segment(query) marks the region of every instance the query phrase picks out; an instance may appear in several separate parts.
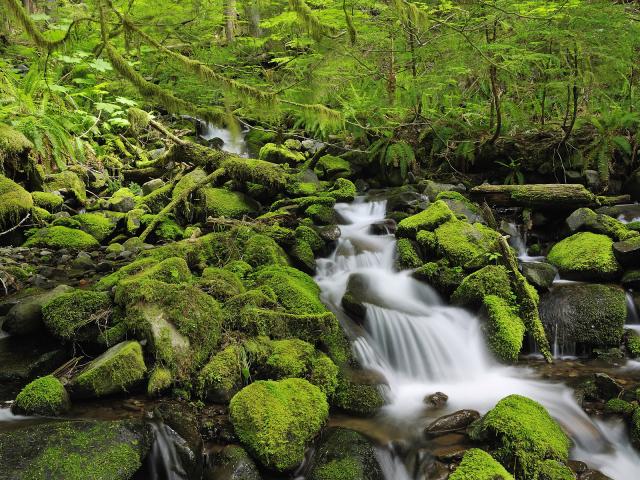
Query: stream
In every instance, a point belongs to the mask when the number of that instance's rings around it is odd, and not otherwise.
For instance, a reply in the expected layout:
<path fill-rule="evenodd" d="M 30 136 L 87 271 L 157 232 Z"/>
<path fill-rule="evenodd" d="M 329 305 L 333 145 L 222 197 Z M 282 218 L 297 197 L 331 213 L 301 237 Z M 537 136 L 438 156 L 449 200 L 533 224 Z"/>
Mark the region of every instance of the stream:
<path fill-rule="evenodd" d="M 431 417 L 423 401 L 426 395 L 443 392 L 450 396 L 445 408 L 437 410 L 432 418 L 461 409 L 474 409 L 483 413 L 489 410 L 502 398 L 511 394 L 519 394 L 532 398 L 545 406 L 553 417 L 561 423 L 574 442 L 570 458 L 583 461 L 616 480 L 627 480 L 636 477 L 640 456 L 631 446 L 623 422 L 594 420 L 587 416 L 574 399 L 572 390 L 564 384 L 543 380 L 530 368 L 499 365 L 491 356 L 486 348 L 479 320 L 468 311 L 444 304 L 434 289 L 412 278 L 407 271 L 397 272 L 394 267 L 395 239 L 393 235 L 374 235 L 369 232 L 371 224 L 385 219 L 387 201 L 358 198 L 353 204 L 337 204 L 336 209 L 342 221 L 342 233 L 335 251 L 329 258 L 319 260 L 316 280 L 322 289 L 323 299 L 346 325 L 347 331 L 355 331 L 354 352 L 364 367 L 378 371 L 385 376 L 389 387 L 384 391 L 388 401 L 376 420 L 383 424 L 392 426 L 397 439 L 412 444 L 423 442 L 422 430 Z M 359 332 L 351 326 L 340 306 L 350 274 L 368 276 L 372 292 L 367 292 L 368 299 L 375 299 L 375 303 L 368 303 L 364 331 Z M 399 480 L 412 477 L 399 460 L 388 453 L 382 456 L 387 480 Z"/>

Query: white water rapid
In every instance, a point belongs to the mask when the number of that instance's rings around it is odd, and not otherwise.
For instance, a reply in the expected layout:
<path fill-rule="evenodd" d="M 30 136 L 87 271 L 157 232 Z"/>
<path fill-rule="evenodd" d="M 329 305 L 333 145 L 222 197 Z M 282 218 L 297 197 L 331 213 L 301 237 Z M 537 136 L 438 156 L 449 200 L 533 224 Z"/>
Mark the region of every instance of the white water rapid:
<path fill-rule="evenodd" d="M 490 409 L 503 397 L 516 393 L 532 398 L 543 404 L 564 427 L 574 441 L 572 456 L 616 480 L 629 480 L 637 477 L 640 466 L 640 456 L 632 449 L 622 423 L 592 421 L 574 400 L 572 390 L 563 384 L 543 381 L 529 368 L 503 366 L 494 361 L 486 347 L 478 319 L 466 311 L 446 305 L 432 288 L 412 278 L 408 272 L 394 271 L 395 239 L 393 235 L 374 235 L 369 232 L 370 225 L 385 218 L 387 202 L 358 200 L 352 204 L 337 204 L 336 209 L 344 224 L 336 250 L 329 258 L 319 260 L 316 280 L 322 289 L 324 301 L 341 317 L 345 317 L 339 305 L 350 275 L 355 273 L 368 279 L 366 332 L 358 334 L 354 342 L 354 352 L 365 367 L 380 371 L 388 381 L 388 405 L 383 408 L 379 419 L 380 423 L 392 423 L 407 432 L 407 439 L 418 439 L 429 413 L 423 401 L 425 396 L 440 391 L 450 396 L 445 409 L 430 414 L 436 416 L 465 408 L 475 409 L 483 413 Z M 410 479 L 401 462 L 388 460 L 384 472 L 388 480 Z"/>

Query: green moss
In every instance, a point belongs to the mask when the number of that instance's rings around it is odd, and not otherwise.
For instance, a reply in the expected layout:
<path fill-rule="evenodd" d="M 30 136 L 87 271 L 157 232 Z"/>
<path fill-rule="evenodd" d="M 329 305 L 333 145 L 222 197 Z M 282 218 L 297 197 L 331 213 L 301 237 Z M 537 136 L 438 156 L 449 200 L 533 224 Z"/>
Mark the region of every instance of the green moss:
<path fill-rule="evenodd" d="M 59 173 L 47 175 L 44 181 L 44 192 L 53 192 L 55 191 L 71 193 L 77 201 L 83 204 L 86 202 L 86 189 L 84 183 L 76 173 L 68 170 Z"/>
<path fill-rule="evenodd" d="M 291 257 L 295 260 L 297 265 L 303 270 L 311 273 L 315 272 L 316 264 L 314 253 L 310 245 L 304 240 L 297 238 L 290 252 Z"/>
<path fill-rule="evenodd" d="M 18 155 L 33 148 L 33 144 L 19 131 L 4 123 L 0 123 L 0 170 L 4 170 L 4 162 L 8 160 L 15 162 Z"/>
<path fill-rule="evenodd" d="M 634 411 L 636 407 L 632 404 L 622 399 L 618 398 L 612 398 L 607 401 L 605 405 L 605 410 L 607 413 L 625 415 L 631 415 Z"/>
<path fill-rule="evenodd" d="M 159 213 L 171 200 L 171 193 L 173 189 L 173 184 L 167 182 L 167 184 L 142 197 L 136 199 L 138 209 L 139 208 L 146 208 L 151 212 L 155 214 Z"/>
<path fill-rule="evenodd" d="M 557 423 L 548 413 L 543 406 L 532 400 L 518 395 L 511 395 L 501 400 L 495 407 L 484 416 L 472 433 L 473 438 L 486 438 L 494 442 L 495 456 L 504 464 L 516 466 L 516 476 L 520 478 L 537 478 L 542 466 L 543 461 L 549 459 L 566 462 L 568 458 L 570 440 Z"/>
<path fill-rule="evenodd" d="M 378 412 L 381 407 L 384 406 L 385 402 L 378 385 L 373 384 L 357 383 L 351 380 L 344 375 L 340 375 L 338 379 L 338 384 L 334 395 L 332 404 L 346 411 L 351 414 L 363 416 L 371 416 Z"/>
<path fill-rule="evenodd" d="M 237 182 L 252 182 L 263 186 L 273 191 L 279 191 L 285 188 L 290 177 L 280 165 L 261 160 L 239 158 L 233 157 L 226 160 L 223 165 L 227 175 Z"/>
<path fill-rule="evenodd" d="M 25 247 L 63 248 L 77 250 L 89 250 L 99 246 L 99 242 L 91 235 L 80 230 L 77 230 L 62 226 L 52 226 L 43 228 L 39 230 L 24 243 Z"/>
<path fill-rule="evenodd" d="M 154 236 L 155 236 L 159 239 L 167 241 L 174 241 L 180 239 L 182 239 L 184 235 L 184 231 L 180 225 L 170 216 L 166 216 L 159 222 L 153 232 Z"/>
<path fill-rule="evenodd" d="M 451 475 L 448 480 L 513 480 L 513 476 L 498 462 L 494 459 L 487 452 L 474 448 L 467 451 L 464 455 L 461 463 Z"/>
<path fill-rule="evenodd" d="M 397 242 L 396 246 L 397 250 L 397 264 L 400 269 L 413 269 L 422 266 L 423 262 L 410 239 L 404 238 L 400 238 Z"/>
<path fill-rule="evenodd" d="M 620 273 L 620 267 L 614 255 L 612 247 L 613 241 L 608 236 L 589 232 L 582 232 L 573 235 L 555 244 L 548 255 L 548 261 L 557 267 L 562 275 L 584 279 L 597 280 L 601 279 L 605 280 L 617 277 Z"/>
<path fill-rule="evenodd" d="M 631 437 L 632 443 L 637 447 L 635 448 L 640 448 L 640 408 L 636 408 L 632 416 L 631 425 Z"/>
<path fill-rule="evenodd" d="M 333 223 L 335 218 L 335 214 L 334 209 L 326 205 L 315 203 L 307 208 L 305 211 L 305 215 L 309 217 L 316 224 L 321 225 L 325 225 Z"/>
<path fill-rule="evenodd" d="M 223 268 L 235 274 L 238 278 L 243 279 L 247 277 L 253 270 L 252 266 L 246 262 L 242 260 L 235 260 L 226 264 Z"/>
<path fill-rule="evenodd" d="M 158 262 L 153 258 L 148 257 L 138 259 L 122 267 L 113 273 L 103 277 L 97 282 L 96 287 L 97 290 L 109 290 L 115 286 L 120 280 L 135 274 L 149 267 L 153 266 Z M 114 251 L 119 252 L 123 250 L 121 245 L 120 248 L 116 247 L 111 249 Z M 108 252 L 111 245 L 106 248 Z"/>
<path fill-rule="evenodd" d="M 84 213 L 73 216 L 73 219 L 79 222 L 81 229 L 87 233 L 91 234 L 98 242 L 102 242 L 113 233 L 116 227 L 116 222 L 109 218 L 101 214 L 95 213 Z"/>
<path fill-rule="evenodd" d="M 429 257 L 436 256 L 438 248 L 437 238 L 434 232 L 426 230 L 420 230 L 416 236 L 416 240 L 427 256 Z"/>
<path fill-rule="evenodd" d="M 339 202 L 350 202 L 354 200 L 357 194 L 357 190 L 355 184 L 349 180 L 345 178 L 338 178 L 334 183 L 330 190 L 322 195 L 328 195 L 334 198 Z"/>
<path fill-rule="evenodd" d="M 415 215 L 405 218 L 398 223 L 396 235 L 400 237 L 415 238 L 419 230 L 427 230 L 431 231 L 448 221 L 454 218 L 454 215 L 444 201 L 436 201 L 421 212 Z"/>
<path fill-rule="evenodd" d="M 460 286 L 456 289 L 451 298 L 452 302 L 458 305 L 473 307 L 477 307 L 481 305 L 486 295 L 494 295 L 510 302 L 514 301 L 514 294 L 511 288 L 511 284 L 509 275 L 505 267 L 500 265 L 488 265 L 464 278 Z"/>
<path fill-rule="evenodd" d="M 545 460 L 541 466 L 539 478 L 541 480 L 575 480 L 576 476 L 572 470 L 566 465 L 556 460 Z"/>
<path fill-rule="evenodd" d="M 572 213 L 566 223 L 570 223 L 571 219 L 575 219 L 579 224 L 581 230 L 588 230 L 598 233 L 602 233 L 620 241 L 637 236 L 639 233 L 628 228 L 628 226 L 616 219 L 604 214 L 599 214 L 588 208 L 580 208 Z"/>
<path fill-rule="evenodd" d="M 243 259 L 250 265 L 255 268 L 268 265 L 288 265 L 288 260 L 285 251 L 271 238 L 262 234 L 253 234 L 245 244 Z"/>
<path fill-rule="evenodd" d="M 277 145 L 273 143 L 266 143 L 260 150 L 259 155 L 259 159 L 265 161 L 277 164 L 287 164 L 294 166 L 305 161 L 305 156 L 301 153 L 292 151 L 281 145 Z"/>
<path fill-rule="evenodd" d="M 349 458 L 343 458 L 341 459 L 332 461 L 320 467 L 314 471 L 313 480 L 360 480 L 366 477 L 360 464 L 354 460 Z"/>
<path fill-rule="evenodd" d="M 245 292 L 244 286 L 238 276 L 230 270 L 213 267 L 207 267 L 202 273 L 201 279 L 198 283 L 201 289 L 218 300 L 222 301 Z"/>
<path fill-rule="evenodd" d="M 76 289 L 67 293 L 57 296 L 42 307 L 43 320 L 48 330 L 55 336 L 64 340 L 78 340 L 79 331 L 85 327 L 105 324 L 109 317 L 111 306 L 110 297 L 105 293 Z"/>
<path fill-rule="evenodd" d="M 452 265 L 472 269 L 482 267 L 490 262 L 490 256 L 497 254 L 497 242 L 500 234 L 488 227 L 479 223 L 471 224 L 456 220 L 451 220 L 437 227 L 435 231 L 439 249 L 441 254 L 450 261 Z"/>
<path fill-rule="evenodd" d="M 15 225 L 28 214 L 34 204 L 31 195 L 26 190 L 16 183 L 4 176 L 0 174 L 0 228 L 9 228 Z"/>
<path fill-rule="evenodd" d="M 280 266 L 271 266 L 260 269 L 253 277 L 253 280 L 259 285 L 269 286 L 275 294 L 278 302 L 288 312 L 296 314 L 303 314 L 324 313 L 328 311 L 320 299 L 320 290 L 312 278 L 306 274 L 292 267 Z"/>
<path fill-rule="evenodd" d="M 308 243 L 311 248 L 314 252 L 318 252 L 325 246 L 324 242 L 318 233 L 312 228 L 304 225 L 301 225 L 296 228 L 295 233 L 295 237 Z"/>
<path fill-rule="evenodd" d="M 488 295 L 484 297 L 484 305 L 487 311 L 488 317 L 487 329 L 488 345 L 491 350 L 500 360 L 508 362 L 516 361 L 521 348 L 525 331 L 525 326 L 513 307 L 508 301 L 498 296 L 492 295 Z"/>
<path fill-rule="evenodd" d="M 291 470 L 303 460 L 307 443 L 318 433 L 328 416 L 328 405 L 324 393 L 317 387 L 302 379 L 291 378 L 279 381 L 258 381 L 246 387 L 233 397 L 230 404 L 230 416 L 236 432 L 241 441 L 264 466 L 280 471 Z"/>
<path fill-rule="evenodd" d="M 243 358 L 243 350 L 241 346 L 235 344 L 227 347 L 214 355 L 200 372 L 197 379 L 197 386 L 199 396 L 213 402 L 226 403 L 239 391 L 243 384 L 243 365 L 241 362 Z"/>
<path fill-rule="evenodd" d="M 352 173 L 351 165 L 347 160 L 333 155 L 324 155 L 317 161 L 314 171 L 319 177 L 328 180 L 340 177 L 349 177 Z"/>
<path fill-rule="evenodd" d="M 252 152 L 258 152 L 261 146 L 267 143 L 275 141 L 277 136 L 276 132 L 267 131 L 256 128 L 252 128 L 245 136 L 245 140 L 249 146 Z"/>
<path fill-rule="evenodd" d="M 412 276 L 431 285 L 439 292 L 445 295 L 450 295 L 461 283 L 465 277 L 465 271 L 460 267 L 451 267 L 448 261 L 444 260 L 436 262 L 428 262 L 413 272 Z"/>
<path fill-rule="evenodd" d="M 336 202 L 335 198 L 328 196 L 323 196 L 318 195 L 314 196 L 309 196 L 290 199 L 288 198 L 279 200 L 273 203 L 271 207 L 272 213 L 275 213 L 283 207 L 291 206 L 292 205 L 297 207 L 297 209 L 301 211 L 306 209 L 311 206 L 317 205 L 329 207 L 333 207 Z"/>
<path fill-rule="evenodd" d="M 318 191 L 319 188 L 317 184 L 312 182 L 305 182 L 295 181 L 290 183 L 287 187 L 287 192 L 294 196 L 306 196 L 315 195 Z"/>
<path fill-rule="evenodd" d="M 271 352 L 267 360 L 267 366 L 274 374 L 274 378 L 302 377 L 308 369 L 308 365 L 315 351 L 313 345 L 298 339 L 288 339 L 284 340 L 276 340 L 271 343 Z"/>
<path fill-rule="evenodd" d="M 50 212 L 40 207 L 34 206 L 31 210 L 31 214 L 34 221 L 36 223 L 39 225 L 42 225 L 51 220 L 53 216 Z"/>
<path fill-rule="evenodd" d="M 629 330 L 626 341 L 626 346 L 630 357 L 635 358 L 640 357 L 640 336 L 634 330 Z"/>
<path fill-rule="evenodd" d="M 63 198 L 59 195 L 48 192 L 35 191 L 31 193 L 34 205 L 45 209 L 52 213 L 57 210 L 63 205 Z"/>
<path fill-rule="evenodd" d="M 205 217 L 207 216 L 233 218 L 241 218 L 242 216 L 251 214 L 256 212 L 256 206 L 250 198 L 239 192 L 236 192 L 221 188 L 204 187 L 197 192 L 200 197 L 200 206 Z"/>
<path fill-rule="evenodd" d="M 155 280 L 169 284 L 177 284 L 191 280 L 192 276 L 187 263 L 182 258 L 176 257 L 171 257 L 157 263 L 147 261 L 138 263 L 137 267 L 122 267 L 128 271 L 118 277 L 115 295 L 116 302 L 122 305 L 126 305 L 143 296 L 151 295 L 152 292 L 147 292 L 143 291 L 146 280 Z"/>
<path fill-rule="evenodd" d="M 57 416 L 67 411 L 70 406 L 68 394 L 60 381 L 52 375 L 50 375 L 36 379 L 23 388 L 16 398 L 12 408 L 15 413 L 21 414 L 51 416 Z"/>
<path fill-rule="evenodd" d="M 99 397 L 129 390 L 144 378 L 147 371 L 144 361 L 140 344 L 135 341 L 125 341 L 111 348 L 88 364 L 77 376 L 73 378 L 71 383 L 74 393 L 83 396 Z"/>

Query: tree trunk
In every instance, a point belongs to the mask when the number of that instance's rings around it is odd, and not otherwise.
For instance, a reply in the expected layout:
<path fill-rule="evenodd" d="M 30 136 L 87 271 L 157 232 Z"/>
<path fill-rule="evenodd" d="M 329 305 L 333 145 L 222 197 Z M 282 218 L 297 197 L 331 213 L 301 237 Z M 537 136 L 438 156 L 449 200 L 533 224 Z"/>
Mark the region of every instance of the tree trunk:
<path fill-rule="evenodd" d="M 26 12 L 30 14 L 33 13 L 33 9 L 32 0 L 23 0 L 23 6 Z"/>
<path fill-rule="evenodd" d="M 232 43 L 235 39 L 236 19 L 237 15 L 236 6 L 236 0 L 225 0 L 224 10 L 225 22 L 225 32 L 227 43 Z"/>

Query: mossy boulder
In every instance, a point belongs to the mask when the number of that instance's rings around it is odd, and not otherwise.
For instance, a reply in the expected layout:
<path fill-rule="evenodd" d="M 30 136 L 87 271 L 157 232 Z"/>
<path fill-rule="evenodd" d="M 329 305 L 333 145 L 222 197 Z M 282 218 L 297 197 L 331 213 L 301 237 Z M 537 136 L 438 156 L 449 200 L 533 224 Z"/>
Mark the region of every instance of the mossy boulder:
<path fill-rule="evenodd" d="M 120 188 L 107 200 L 106 205 L 108 209 L 117 212 L 125 213 L 135 209 L 138 202 L 138 200 L 134 192 L 128 188 Z"/>
<path fill-rule="evenodd" d="M 75 376 L 71 380 L 70 387 L 73 395 L 79 397 L 99 397 L 129 391 L 138 385 L 145 377 L 147 370 L 143 357 L 141 345 L 136 341 L 125 341 L 114 346 L 92 361 Z"/>
<path fill-rule="evenodd" d="M 436 201 L 421 212 L 415 215 L 406 218 L 400 221 L 397 226 L 396 235 L 400 237 L 416 238 L 417 233 L 421 230 L 426 230 L 430 231 L 434 230 L 439 226 L 452 219 L 455 218 L 453 213 L 444 201 Z"/>
<path fill-rule="evenodd" d="M 150 448 L 152 436 L 149 426 L 141 422 L 125 421 L 95 421 L 84 420 L 80 421 L 51 422 L 36 424 L 29 424 L 16 429 L 0 432 L 0 460 L 3 478 L 14 480 L 20 479 L 43 480 L 53 479 L 76 480 L 127 480 L 132 479 L 141 466 Z"/>
<path fill-rule="evenodd" d="M 10 165 L 15 169 L 22 166 L 18 164 L 21 156 L 26 156 L 33 147 L 33 145 L 26 137 L 23 133 L 4 123 L 0 123 L 0 170 L 5 171 Z"/>
<path fill-rule="evenodd" d="M 172 385 L 174 378 L 172 372 L 168 368 L 160 367 L 156 367 L 151 372 L 147 385 L 147 394 L 150 396 L 156 396 L 167 390 Z"/>
<path fill-rule="evenodd" d="M 490 349 L 498 359 L 507 362 L 512 362 L 518 360 L 518 355 L 522 347 L 525 330 L 525 326 L 518 314 L 516 308 L 503 298 L 495 295 L 486 295 L 483 300 L 485 315 L 487 317 L 486 330 L 488 341 L 488 345 Z"/>
<path fill-rule="evenodd" d="M 465 220 L 470 223 L 485 223 L 482 213 L 479 207 L 459 192 L 455 191 L 444 191 L 437 194 L 436 201 L 441 201 L 447 204 L 447 205 L 457 218 Z"/>
<path fill-rule="evenodd" d="M 103 292 L 98 292 L 76 289 L 57 296 L 43 305 L 42 310 L 44 324 L 49 332 L 60 339 L 80 341 L 92 339 L 98 336 L 99 328 L 105 326 L 109 318 L 112 304 L 109 295 Z"/>
<path fill-rule="evenodd" d="M 201 277 L 198 284 L 201 289 L 216 299 L 222 301 L 245 292 L 245 288 L 241 280 L 234 272 L 227 269 L 212 267 L 207 267 L 202 273 Z"/>
<path fill-rule="evenodd" d="M 557 267 L 564 277 L 577 280 L 611 280 L 617 278 L 621 273 L 621 268 L 613 252 L 613 240 L 606 235 L 589 232 L 581 232 L 573 235 L 555 244 L 548 255 L 548 261 Z"/>
<path fill-rule="evenodd" d="M 331 155 L 324 155 L 317 161 L 314 171 L 320 178 L 329 180 L 341 177 L 345 178 L 351 176 L 352 174 L 351 164 L 343 158 Z"/>
<path fill-rule="evenodd" d="M 590 231 L 596 233 L 602 233 L 620 241 L 639 236 L 638 232 L 628 229 L 626 225 L 620 221 L 607 215 L 597 213 L 588 208 L 581 208 L 576 210 L 566 219 L 566 223 L 571 232 L 586 231 Z"/>
<path fill-rule="evenodd" d="M 244 388 L 231 399 L 230 406 L 230 417 L 237 435 L 250 452 L 263 466 L 279 471 L 288 471 L 297 466 L 304 458 L 304 451 L 309 441 L 318 433 L 328 417 L 328 405 L 324 393 L 317 387 L 302 379 L 292 378 L 278 381 L 258 381 Z"/>
<path fill-rule="evenodd" d="M 242 257 L 250 266 L 255 268 L 270 265 L 288 265 L 289 261 L 285 252 L 271 237 L 261 234 L 252 234 L 245 243 Z"/>
<path fill-rule="evenodd" d="M 62 383 L 55 376 L 49 375 L 47 376 L 38 378 L 27 385 L 21 390 L 12 406 L 12 411 L 17 414 L 27 415 L 58 416 L 68 411 L 70 407 L 70 401 L 68 393 Z"/>
<path fill-rule="evenodd" d="M 74 198 L 78 202 L 82 204 L 86 203 L 86 188 L 84 183 L 77 174 L 69 170 L 64 171 L 56 174 L 50 174 L 45 177 L 43 185 L 43 190 L 46 192 L 60 192 L 66 197 Z"/>
<path fill-rule="evenodd" d="M 497 461 L 488 453 L 480 449 L 474 448 L 467 451 L 464 455 L 461 463 L 454 471 L 449 478 L 449 480 L 513 480 L 513 476 Z"/>
<path fill-rule="evenodd" d="M 570 467 L 556 460 L 551 459 L 543 461 L 540 469 L 539 480 L 576 480 L 576 475 Z"/>
<path fill-rule="evenodd" d="M 233 218 L 240 218 L 245 215 L 249 215 L 258 211 L 259 206 L 256 202 L 246 195 L 240 192 L 233 191 L 222 188 L 205 187 L 198 190 L 198 194 L 200 198 L 198 205 L 202 213 L 201 218 L 205 220 L 207 216 Z"/>
<path fill-rule="evenodd" d="M 436 262 L 428 262 L 414 271 L 411 275 L 417 279 L 425 282 L 434 288 L 442 295 L 449 296 L 460 286 L 465 277 L 465 271 L 460 267 L 454 267 L 450 266 L 449 262 L 445 260 L 441 260 Z"/>
<path fill-rule="evenodd" d="M 243 347 L 237 344 L 232 344 L 214 355 L 200 372 L 197 381 L 199 396 L 209 401 L 217 403 L 227 403 L 243 387 L 243 368 L 247 368 L 242 363 L 244 352 Z M 250 372 L 246 372 L 246 377 Z"/>
<path fill-rule="evenodd" d="M 322 204 L 318 203 L 314 203 L 304 210 L 304 214 L 308 217 L 317 225 L 328 225 L 334 223 L 335 219 L 335 212 L 332 207 Z"/>
<path fill-rule="evenodd" d="M 619 346 L 624 332 L 624 326 L 627 316 L 626 296 L 624 290 L 618 286 L 597 284 L 568 284 L 555 286 L 552 290 L 541 297 L 540 308 L 540 317 L 549 338 L 561 338 L 568 342 L 573 342 L 591 347 Z"/>
<path fill-rule="evenodd" d="M 508 273 L 505 267 L 501 265 L 487 265 L 481 269 L 465 277 L 458 288 L 452 294 L 451 299 L 454 304 L 464 306 L 476 308 L 482 304 L 485 296 L 490 295 L 497 296 L 508 301 L 512 301 L 514 296 L 511 286 L 511 281 Z"/>
<path fill-rule="evenodd" d="M 406 238 L 401 238 L 396 242 L 397 264 L 399 269 L 413 269 L 418 268 L 424 264 L 412 241 Z"/>
<path fill-rule="evenodd" d="M 278 164 L 287 164 L 291 166 L 294 166 L 305 161 L 305 156 L 299 152 L 293 151 L 282 145 L 277 145 L 274 143 L 267 143 L 259 150 L 259 159 L 268 162 Z"/>
<path fill-rule="evenodd" d="M 359 433 L 345 428 L 334 427 L 326 430 L 322 435 L 314 456 L 308 476 L 309 480 L 384 480 L 383 472 L 376 457 L 375 448 L 369 440 Z"/>
<path fill-rule="evenodd" d="M 371 416 L 377 413 L 380 409 L 385 404 L 385 400 L 381 392 L 381 378 L 373 372 L 364 370 L 359 370 L 347 368 L 343 368 L 338 378 L 338 384 L 332 400 L 333 405 L 351 414 L 359 416 Z"/>
<path fill-rule="evenodd" d="M 100 242 L 102 242 L 110 236 L 116 230 L 117 223 L 114 219 L 98 213 L 84 213 L 73 216 L 72 219 L 78 221 L 82 230 L 90 234 Z"/>
<path fill-rule="evenodd" d="M 338 178 L 334 183 L 330 189 L 322 194 L 324 196 L 329 196 L 333 198 L 338 202 L 350 202 L 354 200 L 357 194 L 357 190 L 355 184 L 349 180 L 345 178 Z"/>
<path fill-rule="evenodd" d="M 85 250 L 90 250 L 99 246 L 99 242 L 91 235 L 81 230 L 74 229 L 63 226 L 42 227 L 27 239 L 23 246 L 28 247 L 36 247 L 58 249 Z"/>
<path fill-rule="evenodd" d="M 15 225 L 28 214 L 34 204 L 31 195 L 22 187 L 5 176 L 0 175 L 0 228 L 7 229 Z"/>
<path fill-rule="evenodd" d="M 450 220 L 435 229 L 439 253 L 453 265 L 471 269 L 479 268 L 490 263 L 493 256 L 497 255 L 497 245 L 500 234 L 494 230 L 480 223 L 471 224 L 460 220 Z"/>
<path fill-rule="evenodd" d="M 62 205 L 64 201 L 62 196 L 54 193 L 38 191 L 33 191 L 35 192 L 31 192 L 32 199 L 35 206 L 42 208 L 50 212 L 54 212 L 58 210 Z"/>
<path fill-rule="evenodd" d="M 517 478 L 537 478 L 545 460 L 556 460 L 563 463 L 567 461 L 571 442 L 559 425 L 549 414 L 542 405 L 528 398 L 518 395 L 511 395 L 504 398 L 473 427 L 472 437 L 489 441 L 495 456 L 502 464 L 515 466 Z"/>
<path fill-rule="evenodd" d="M 42 312 L 43 306 L 55 298 L 71 290 L 71 287 L 64 285 L 59 285 L 54 289 L 21 298 L 9 311 L 2 326 L 3 329 L 12 335 L 20 336 L 25 335 L 40 334 L 44 327 Z"/>

